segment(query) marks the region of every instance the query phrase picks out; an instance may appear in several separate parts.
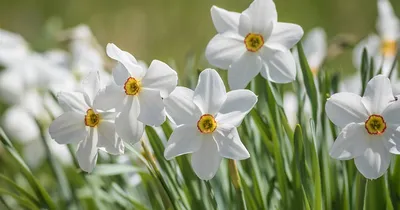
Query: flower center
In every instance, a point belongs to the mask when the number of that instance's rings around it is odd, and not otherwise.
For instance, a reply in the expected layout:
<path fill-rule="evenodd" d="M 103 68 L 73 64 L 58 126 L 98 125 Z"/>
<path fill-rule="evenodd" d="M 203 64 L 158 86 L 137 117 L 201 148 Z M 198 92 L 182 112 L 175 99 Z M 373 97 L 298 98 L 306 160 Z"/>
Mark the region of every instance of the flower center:
<path fill-rule="evenodd" d="M 205 134 L 212 133 L 217 127 L 217 123 L 212 115 L 208 114 L 205 114 L 201 116 L 197 123 L 197 127 L 200 132 Z"/>
<path fill-rule="evenodd" d="M 383 134 L 386 129 L 386 123 L 383 118 L 382 116 L 373 114 L 375 115 L 370 115 L 366 122 L 365 123 L 365 127 L 367 131 L 370 135 L 378 135 Z"/>
<path fill-rule="evenodd" d="M 259 34 L 249 33 L 245 38 L 244 42 L 246 47 L 248 51 L 252 52 L 256 52 L 262 47 L 264 43 L 264 39 L 262 35 Z"/>
<path fill-rule="evenodd" d="M 395 55 L 397 50 L 397 46 L 396 41 L 392 40 L 384 40 L 382 43 L 381 47 L 381 51 L 384 56 L 393 56 Z"/>
<path fill-rule="evenodd" d="M 100 120 L 100 115 L 95 113 L 93 110 L 94 109 L 88 109 L 85 116 L 85 124 L 86 126 L 95 127 L 99 124 Z"/>
<path fill-rule="evenodd" d="M 129 77 L 126 81 L 124 85 L 125 93 L 128 95 L 136 95 L 140 92 L 141 86 L 141 82 L 132 77 Z"/>

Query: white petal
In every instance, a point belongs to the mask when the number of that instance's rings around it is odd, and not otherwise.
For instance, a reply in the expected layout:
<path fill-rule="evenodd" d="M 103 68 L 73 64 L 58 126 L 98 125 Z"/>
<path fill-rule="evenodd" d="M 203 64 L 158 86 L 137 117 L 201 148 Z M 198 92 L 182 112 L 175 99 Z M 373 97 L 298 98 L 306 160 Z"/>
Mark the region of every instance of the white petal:
<path fill-rule="evenodd" d="M 203 114 L 210 114 L 214 115 L 218 112 L 222 104 L 226 98 L 226 90 L 223 82 L 216 70 L 212 69 L 206 69 L 200 73 L 199 77 L 199 81 L 194 93 L 193 102 L 199 107 Z"/>
<path fill-rule="evenodd" d="M 102 121 L 98 126 L 98 147 L 102 148 L 108 153 L 115 155 L 119 155 L 124 153 L 124 146 L 121 138 L 116 138 L 115 128 L 115 124 L 107 121 Z"/>
<path fill-rule="evenodd" d="M 260 57 L 258 54 L 251 52 L 245 52 L 242 56 L 231 65 L 228 72 L 228 82 L 231 89 L 241 89 L 245 88 L 254 77 L 259 73 L 262 66 L 262 61 Z"/>
<path fill-rule="evenodd" d="M 84 140 L 79 143 L 77 150 L 76 155 L 79 165 L 81 169 L 87 172 L 92 172 L 95 166 L 97 161 L 98 151 L 97 145 L 98 141 L 98 132 L 96 128 L 92 128 L 91 127 L 89 136 Z"/>
<path fill-rule="evenodd" d="M 107 121 L 111 121 L 111 122 L 115 121 L 116 117 L 118 116 L 119 112 L 115 112 L 114 110 L 109 110 L 111 111 L 99 112 L 101 119 Z"/>
<path fill-rule="evenodd" d="M 291 54 L 289 50 L 284 50 L 284 51 L 272 49 L 265 48 L 265 49 L 261 55 L 264 65 L 261 69 L 261 74 L 264 78 L 268 79 L 273 82 L 278 83 L 288 83 L 294 81 L 296 76 L 296 64 L 292 54 Z"/>
<path fill-rule="evenodd" d="M 125 75 L 125 82 L 127 78 L 126 71 L 128 71 L 130 75 L 131 76 L 138 79 L 142 78 L 144 71 L 141 66 L 137 65 L 137 60 L 129 53 L 120 49 L 114 44 L 108 44 L 107 47 L 107 55 L 113 59 L 119 62 L 123 66 L 119 65 L 113 70 L 113 76 L 116 83 L 116 84 L 121 85 L 122 79 Z"/>
<path fill-rule="evenodd" d="M 74 112 L 66 112 L 60 116 L 55 119 L 51 124 L 49 128 L 49 132 L 51 136 L 57 143 L 62 144 L 76 143 L 85 139 L 87 135 L 86 127 L 84 121 L 85 115 Z"/>
<path fill-rule="evenodd" d="M 123 86 L 129 77 L 131 76 L 129 72 L 126 68 L 122 63 L 118 63 L 113 69 L 112 71 L 113 81 L 119 86 Z"/>
<path fill-rule="evenodd" d="M 325 111 L 330 120 L 336 125 L 342 128 L 349 124 L 353 122 L 358 123 L 365 122 L 368 118 L 368 113 L 361 101 L 361 97 L 355 94 L 351 93 L 341 92 L 343 93 L 338 93 L 331 96 L 327 101 L 325 107 Z"/>
<path fill-rule="evenodd" d="M 241 160 L 246 159 L 250 157 L 249 153 L 241 141 L 237 130 L 234 126 L 230 130 L 226 130 L 217 128 L 216 132 L 213 133 L 213 137 L 216 143 L 218 144 L 219 154 L 223 157 L 235 160 Z"/>
<path fill-rule="evenodd" d="M 313 29 L 305 36 L 303 43 L 304 51 L 311 69 L 319 69 L 323 62 L 327 54 L 327 37 L 325 32 L 324 29 L 318 27 Z"/>
<path fill-rule="evenodd" d="M 243 42 L 244 38 L 238 36 L 231 32 L 225 32 L 227 33 L 219 34 L 215 35 L 207 45 L 205 55 L 209 63 L 212 65 L 222 69 L 228 69 L 231 64 L 236 60 L 241 57 L 242 54 L 246 52 L 246 48 Z"/>
<path fill-rule="evenodd" d="M 139 113 L 138 120 L 147 125 L 155 126 L 159 126 L 160 125 L 165 121 L 166 117 L 163 101 L 158 90 L 143 88 L 140 92 L 138 97 L 139 99 L 140 111 Z"/>
<path fill-rule="evenodd" d="M 394 98 L 392 90 L 390 81 L 386 76 L 382 75 L 378 75 L 371 79 L 368 83 L 363 97 L 362 98 L 362 102 L 365 106 L 371 115 L 372 114 L 381 114 L 384 109 L 389 105 L 389 102 L 394 101 Z"/>
<path fill-rule="evenodd" d="M 159 90 L 161 94 L 161 97 L 165 98 L 174 90 L 177 85 L 178 79 L 176 71 L 175 71 L 170 67 L 166 64 L 158 60 L 153 60 L 145 75 L 142 79 L 141 83 L 143 87 L 152 89 Z"/>
<path fill-rule="evenodd" d="M 198 107 L 194 104 L 193 99 L 194 92 L 186 87 L 182 87 L 178 86 L 168 97 L 164 99 L 165 109 L 168 116 L 170 120 L 174 122 L 176 125 L 187 124 L 195 124 L 199 119 L 202 114 Z"/>
<path fill-rule="evenodd" d="M 341 160 L 347 160 L 355 158 L 363 154 L 368 146 L 366 141 L 369 137 L 366 131 L 365 127 L 363 123 L 351 123 L 342 130 L 332 146 L 329 153 L 331 157 Z"/>
<path fill-rule="evenodd" d="M 16 104 L 20 102 L 20 96 L 24 94 L 25 89 L 25 85 L 23 79 L 20 75 L 20 72 L 11 69 L 7 69 L 0 72 L 0 98 L 5 102 L 9 104 Z"/>
<path fill-rule="evenodd" d="M 129 98 L 121 111 L 121 112 L 117 117 L 115 121 L 116 131 L 118 135 L 119 136 L 126 142 L 130 144 L 134 144 L 138 142 L 141 138 L 143 134 L 144 130 L 144 124 L 141 122 L 137 120 L 137 119 L 139 112 L 139 106 L 138 101 L 136 97 L 129 97 Z"/>
<path fill-rule="evenodd" d="M 400 131 L 396 130 L 398 126 L 388 125 L 388 123 L 387 122 L 387 127 L 384 133 L 384 138 L 381 139 L 384 141 L 382 141 L 385 146 L 385 147 L 390 153 L 398 155 L 400 154 Z"/>
<path fill-rule="evenodd" d="M 86 111 L 90 108 L 88 104 L 86 103 L 85 98 L 83 93 L 79 92 L 60 92 L 57 96 L 60 106 L 62 107 L 64 111 L 72 111 L 80 113 L 86 113 Z"/>
<path fill-rule="evenodd" d="M 204 136 L 200 133 L 195 125 L 183 125 L 176 128 L 171 135 L 167 143 L 164 153 L 165 159 L 170 160 L 175 157 L 181 155 L 195 152 L 199 150 L 202 144 L 203 139 L 202 136 Z"/>
<path fill-rule="evenodd" d="M 400 125 L 400 101 L 396 101 L 392 103 L 382 112 L 382 117 L 383 117 L 386 123 L 387 124 L 396 125 Z"/>
<path fill-rule="evenodd" d="M 299 42 L 299 41 L 302 37 L 304 33 L 302 28 L 298 25 L 297 24 L 287 23 L 278 22 L 274 24 L 271 35 L 267 41 L 267 46 L 269 42 L 270 43 L 275 44 L 279 44 L 283 46 L 287 49 L 291 49 L 295 44 Z"/>
<path fill-rule="evenodd" d="M 204 138 L 200 149 L 192 154 L 191 160 L 191 164 L 194 171 L 199 178 L 203 180 L 208 180 L 212 179 L 215 175 L 220 165 L 221 160 L 222 158 L 219 153 L 217 145 L 211 135 L 207 135 L 207 138 Z"/>
<path fill-rule="evenodd" d="M 399 20 L 393 10 L 392 5 L 391 7 L 390 1 L 386 0 L 379 0 L 377 5 L 378 9 L 378 15 L 376 28 L 382 38 L 386 40 L 397 40 L 399 37 L 399 27 L 400 25 Z"/>
<path fill-rule="evenodd" d="M 82 81 L 81 85 L 84 93 L 86 94 L 85 97 L 86 102 L 87 104 L 91 106 L 95 97 L 99 91 L 100 91 L 101 87 L 99 72 L 95 71 L 94 72 L 90 72 Z M 90 97 L 88 98 L 86 98 L 86 97 Z"/>
<path fill-rule="evenodd" d="M 211 11 L 211 15 L 213 23 L 218 33 L 222 33 L 228 31 L 237 31 L 239 23 L 240 13 L 228 11 L 222 8 L 220 8 L 216 6 L 212 6 Z"/>
<path fill-rule="evenodd" d="M 277 22 L 277 13 L 275 5 L 273 1 L 271 0 L 254 0 L 251 4 L 248 9 L 247 9 L 242 13 L 242 17 L 243 15 L 247 15 L 251 21 L 252 25 L 252 32 L 257 33 L 259 33 L 265 36 L 266 37 L 264 38 L 269 37 L 270 31 L 269 31 L 271 27 L 270 26 L 272 23 Z"/>
<path fill-rule="evenodd" d="M 298 109 L 299 105 L 298 104 L 298 100 L 296 96 L 293 92 L 285 92 L 284 94 L 283 101 L 283 105 L 284 111 L 288 121 L 289 125 L 293 128 L 296 126 L 297 120 Z"/>
<path fill-rule="evenodd" d="M 382 142 L 377 139 L 373 139 L 375 140 L 369 141 L 370 147 L 366 149 L 362 156 L 355 158 L 355 164 L 357 168 L 366 178 L 371 179 L 375 179 L 383 175 L 387 170 L 390 164 L 391 155 L 384 146 Z"/>
<path fill-rule="evenodd" d="M 224 124 L 229 124 L 238 127 L 241 123 L 244 118 L 247 114 L 253 108 L 257 101 L 257 97 L 254 93 L 249 90 L 235 90 L 227 93 L 227 97 L 219 112 L 216 117 L 216 122 Z"/>
<path fill-rule="evenodd" d="M 381 41 L 380 37 L 375 34 L 370 34 L 370 35 L 362 40 L 354 47 L 353 54 L 353 65 L 359 70 L 361 69 L 362 55 L 364 48 L 366 48 L 369 56 L 369 59 L 373 56 L 379 53 Z"/>
<path fill-rule="evenodd" d="M 95 109 L 99 109 L 104 111 L 109 110 L 115 108 L 118 110 L 122 107 L 126 94 L 123 88 L 122 87 L 117 85 L 113 82 L 107 86 L 107 87 L 99 91 L 98 95 L 94 98 L 93 106 Z"/>

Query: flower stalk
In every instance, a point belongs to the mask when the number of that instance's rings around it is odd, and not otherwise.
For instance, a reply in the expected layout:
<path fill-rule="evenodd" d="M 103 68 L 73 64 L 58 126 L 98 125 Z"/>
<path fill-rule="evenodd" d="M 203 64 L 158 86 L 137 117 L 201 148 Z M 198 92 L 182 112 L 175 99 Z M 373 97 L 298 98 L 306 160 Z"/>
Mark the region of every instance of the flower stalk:
<path fill-rule="evenodd" d="M 245 200 L 242 187 L 241 185 L 241 181 L 237 166 L 236 161 L 231 159 L 228 160 L 229 173 L 231 177 L 231 181 L 233 185 L 235 188 L 238 198 L 238 209 L 242 210 L 246 210 L 247 209 Z"/>

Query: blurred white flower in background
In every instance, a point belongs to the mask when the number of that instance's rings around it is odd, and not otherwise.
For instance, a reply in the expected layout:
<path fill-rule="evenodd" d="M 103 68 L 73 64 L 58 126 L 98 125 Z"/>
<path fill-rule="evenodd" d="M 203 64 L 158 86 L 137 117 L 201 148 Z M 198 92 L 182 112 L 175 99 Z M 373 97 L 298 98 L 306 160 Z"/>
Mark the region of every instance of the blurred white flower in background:
<path fill-rule="evenodd" d="M 296 69 L 295 62 L 290 50 L 303 36 L 303 30 L 299 25 L 277 21 L 277 12 L 273 0 L 254 0 L 248 8 L 241 13 L 231 12 L 214 6 L 210 9 L 213 22 L 218 34 L 212 38 L 207 47 L 205 54 L 208 61 L 213 65 L 219 68 L 228 70 L 228 82 L 231 89 L 236 89 L 245 88 L 250 81 L 259 73 L 265 78 L 277 83 L 287 83 L 295 80 L 296 74 Z"/>
<path fill-rule="evenodd" d="M 362 55 L 363 49 L 366 48 L 368 52 L 369 58 L 374 58 L 375 72 L 377 72 L 382 66 L 382 74 L 388 76 L 395 60 L 398 47 L 398 41 L 400 34 L 400 24 L 399 20 L 393 10 L 392 6 L 388 0 L 378 0 L 377 4 L 378 8 L 378 15 L 377 19 L 376 28 L 379 35 L 371 34 L 360 42 L 353 50 L 353 63 L 356 68 L 361 70 L 361 65 Z M 396 64 L 394 76 L 395 78 L 397 75 L 397 62 Z"/>
<path fill-rule="evenodd" d="M 241 141 L 237 129 L 244 118 L 257 102 L 257 96 L 252 92 L 248 90 L 235 90 L 227 93 L 223 82 L 218 73 L 212 69 L 206 69 L 200 73 L 198 84 L 194 91 L 184 87 L 178 87 L 164 101 L 169 118 L 178 126 L 171 135 L 164 152 L 164 156 L 168 160 L 184 154 L 192 153 L 191 160 L 191 164 L 194 171 L 199 178 L 205 180 L 213 179 L 220 165 L 222 157 L 237 160 L 242 160 L 250 157 L 249 153 Z"/>
<path fill-rule="evenodd" d="M 354 158 L 356 167 L 366 178 L 375 179 L 383 175 L 389 166 L 391 158 L 391 153 L 396 154 L 400 154 L 400 132 L 397 130 L 400 123 L 400 118 L 399 114 L 400 102 L 395 100 L 392 91 L 390 80 L 385 75 L 378 75 L 369 81 L 363 97 L 353 93 L 343 92 L 332 95 L 328 100 L 325 107 L 326 114 L 332 122 L 342 130 L 332 146 L 330 152 L 331 157 L 341 160 L 348 160 Z"/>
<path fill-rule="evenodd" d="M 7 66 L 8 66 L 12 65 L 16 63 L 23 62 L 25 57 L 29 54 L 29 48 L 28 44 L 23 37 L 22 37 L 18 34 L 7 31 L 0 29 L 0 65 Z"/>

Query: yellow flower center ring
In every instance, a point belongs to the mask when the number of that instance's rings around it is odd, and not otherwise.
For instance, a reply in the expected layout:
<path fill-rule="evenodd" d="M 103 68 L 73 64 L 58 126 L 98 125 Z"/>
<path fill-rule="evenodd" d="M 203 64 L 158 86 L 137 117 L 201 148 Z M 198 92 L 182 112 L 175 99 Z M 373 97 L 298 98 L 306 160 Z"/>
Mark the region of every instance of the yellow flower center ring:
<path fill-rule="evenodd" d="M 93 110 L 94 109 L 88 109 L 85 116 L 85 124 L 86 126 L 95 127 L 99 124 L 100 120 L 100 115 L 95 113 Z"/>
<path fill-rule="evenodd" d="M 124 85 L 124 89 L 126 94 L 129 95 L 136 95 L 140 92 L 141 86 L 141 82 L 132 77 L 129 77 L 126 81 Z"/>
<path fill-rule="evenodd" d="M 385 40 L 384 42 L 383 40 L 381 47 L 381 51 L 384 56 L 392 56 L 396 55 L 397 51 L 397 46 L 396 41 L 392 40 Z"/>
<path fill-rule="evenodd" d="M 201 116 L 197 123 L 197 127 L 200 132 L 205 134 L 212 133 L 217 127 L 217 123 L 212 115 L 209 114 L 205 114 Z"/>
<path fill-rule="evenodd" d="M 365 123 L 365 127 L 367 131 L 370 135 L 378 135 L 383 134 L 386 129 L 386 122 L 385 122 L 383 117 L 379 115 L 370 115 L 366 122 Z"/>
<path fill-rule="evenodd" d="M 262 47 L 264 43 L 264 39 L 262 35 L 259 34 L 249 33 L 245 38 L 244 42 L 246 47 L 248 51 L 252 52 L 256 52 Z"/>

